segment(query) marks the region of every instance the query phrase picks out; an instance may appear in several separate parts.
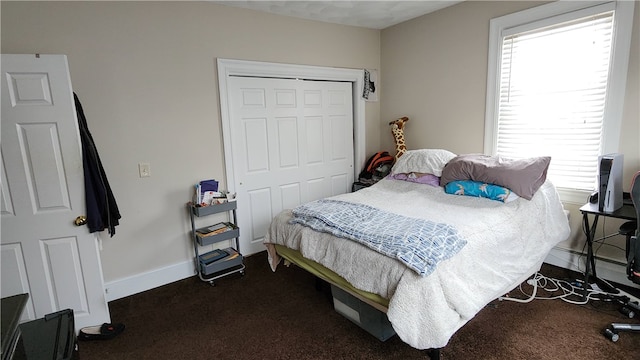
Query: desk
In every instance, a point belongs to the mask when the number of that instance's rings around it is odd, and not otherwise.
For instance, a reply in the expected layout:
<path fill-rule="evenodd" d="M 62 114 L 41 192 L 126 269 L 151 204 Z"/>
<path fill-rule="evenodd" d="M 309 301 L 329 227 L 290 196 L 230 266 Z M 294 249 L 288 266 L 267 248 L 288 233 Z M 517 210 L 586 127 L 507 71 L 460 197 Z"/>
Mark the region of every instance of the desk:
<path fill-rule="evenodd" d="M 636 214 L 634 206 L 631 204 L 625 204 L 620 208 L 613 212 L 603 212 L 598 209 L 598 204 L 587 203 L 579 209 L 583 216 L 583 230 L 585 231 L 587 246 L 587 257 L 585 271 L 585 285 L 589 283 L 589 278 L 591 273 L 596 281 L 597 279 L 595 264 L 595 257 L 593 253 L 593 241 L 599 217 L 602 216 L 616 218 L 626 220 L 636 220 Z M 589 214 L 594 215 L 593 223 L 589 225 Z M 585 286 L 585 292 L 587 287 Z"/>
<path fill-rule="evenodd" d="M 28 294 L 21 294 L 3 298 L 0 300 L 1 313 L 1 347 L 2 345 L 1 356 L 2 360 L 12 359 L 21 335 L 19 327 L 19 322 L 29 296 Z"/>

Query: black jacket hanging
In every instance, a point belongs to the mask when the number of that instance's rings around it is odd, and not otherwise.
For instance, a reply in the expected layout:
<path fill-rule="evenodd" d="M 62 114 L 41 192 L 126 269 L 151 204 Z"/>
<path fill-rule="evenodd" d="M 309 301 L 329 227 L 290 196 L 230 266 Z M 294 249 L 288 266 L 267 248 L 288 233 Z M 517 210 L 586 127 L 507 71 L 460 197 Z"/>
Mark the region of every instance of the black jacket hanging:
<path fill-rule="evenodd" d="M 86 197 L 87 225 L 91 233 L 101 231 L 107 229 L 112 237 L 115 233 L 115 226 L 119 225 L 120 214 L 113 194 L 110 187 L 95 145 L 93 138 L 88 129 L 86 119 L 80 102 L 76 94 L 74 93 L 75 104 L 82 146 L 85 189 Z"/>

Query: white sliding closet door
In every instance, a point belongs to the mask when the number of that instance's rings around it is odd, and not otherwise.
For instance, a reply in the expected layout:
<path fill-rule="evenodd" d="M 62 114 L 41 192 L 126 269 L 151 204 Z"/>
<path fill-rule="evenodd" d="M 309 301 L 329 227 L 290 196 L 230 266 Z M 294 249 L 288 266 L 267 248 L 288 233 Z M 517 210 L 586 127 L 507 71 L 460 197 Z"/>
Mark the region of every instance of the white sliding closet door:
<path fill-rule="evenodd" d="M 262 242 L 272 218 L 283 209 L 292 208 L 302 203 L 350 191 L 354 176 L 353 164 L 354 160 L 353 131 L 352 82 L 306 81 L 301 80 L 245 77 L 230 77 L 228 90 L 232 157 L 236 192 L 238 196 L 238 224 L 240 228 L 240 249 L 245 256 L 265 250 Z"/>

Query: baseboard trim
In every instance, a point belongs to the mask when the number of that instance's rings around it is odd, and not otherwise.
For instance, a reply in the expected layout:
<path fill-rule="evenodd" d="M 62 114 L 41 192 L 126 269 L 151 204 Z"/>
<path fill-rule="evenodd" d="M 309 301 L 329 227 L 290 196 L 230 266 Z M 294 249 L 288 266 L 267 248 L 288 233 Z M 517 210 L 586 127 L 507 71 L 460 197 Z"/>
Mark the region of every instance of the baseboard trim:
<path fill-rule="evenodd" d="M 107 302 L 119 299 L 190 277 L 195 275 L 194 266 L 192 260 L 183 262 L 125 278 L 112 281 L 105 283 L 105 293 Z M 545 263 L 579 272 L 584 272 L 584 256 L 577 252 L 556 247 L 551 250 L 545 259 Z M 596 257 L 597 273 L 599 277 L 621 284 L 636 287 L 638 287 L 626 278 L 626 273 L 625 264 L 607 259 Z"/>
<path fill-rule="evenodd" d="M 194 264 L 192 260 L 183 262 L 125 278 L 119 279 L 105 283 L 105 295 L 107 302 L 119 299 L 158 287 L 196 275 L 195 274 Z"/>
<path fill-rule="evenodd" d="M 556 266 L 583 273 L 585 268 L 585 262 L 586 256 L 578 252 L 566 249 L 556 248 L 551 249 L 544 262 Z M 608 259 L 602 258 L 596 256 L 596 272 L 599 278 L 615 282 L 624 285 L 634 287 L 638 286 L 627 279 L 626 272 L 626 264 Z"/>

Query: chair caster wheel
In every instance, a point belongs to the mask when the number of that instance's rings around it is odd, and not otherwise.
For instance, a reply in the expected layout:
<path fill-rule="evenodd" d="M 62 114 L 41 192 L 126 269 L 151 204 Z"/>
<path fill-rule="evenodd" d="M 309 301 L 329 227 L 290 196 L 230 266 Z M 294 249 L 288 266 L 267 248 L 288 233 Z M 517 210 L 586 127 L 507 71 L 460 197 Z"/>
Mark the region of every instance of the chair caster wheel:
<path fill-rule="evenodd" d="M 604 336 L 613 342 L 617 342 L 619 338 L 619 334 L 616 333 L 612 330 L 608 328 L 604 330 Z"/>
<path fill-rule="evenodd" d="M 631 319 L 635 317 L 635 312 L 630 308 L 626 306 L 624 306 L 618 311 L 624 315 Z"/>

